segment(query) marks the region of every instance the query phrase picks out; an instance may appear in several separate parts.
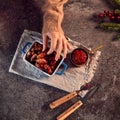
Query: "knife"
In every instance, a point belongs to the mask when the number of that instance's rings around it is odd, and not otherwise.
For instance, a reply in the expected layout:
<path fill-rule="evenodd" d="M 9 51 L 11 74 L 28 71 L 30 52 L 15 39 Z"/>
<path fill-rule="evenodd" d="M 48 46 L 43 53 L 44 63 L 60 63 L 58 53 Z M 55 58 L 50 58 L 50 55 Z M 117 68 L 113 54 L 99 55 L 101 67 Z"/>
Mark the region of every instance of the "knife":
<path fill-rule="evenodd" d="M 89 86 L 84 85 L 82 86 L 81 86 L 80 90 L 75 91 L 68 94 L 58 99 L 51 103 L 50 103 L 49 107 L 52 109 L 53 109 L 68 101 L 73 98 L 77 96 L 78 94 L 79 96 L 80 91 L 89 89 L 91 89 L 87 87 Z"/>
<path fill-rule="evenodd" d="M 85 103 L 87 102 L 87 100 L 91 98 L 98 89 L 99 87 L 98 83 L 97 85 L 90 89 L 89 92 L 85 95 L 86 96 L 82 98 L 74 104 L 61 114 L 57 117 L 57 120 L 63 120 L 69 116 L 71 114 Z"/>

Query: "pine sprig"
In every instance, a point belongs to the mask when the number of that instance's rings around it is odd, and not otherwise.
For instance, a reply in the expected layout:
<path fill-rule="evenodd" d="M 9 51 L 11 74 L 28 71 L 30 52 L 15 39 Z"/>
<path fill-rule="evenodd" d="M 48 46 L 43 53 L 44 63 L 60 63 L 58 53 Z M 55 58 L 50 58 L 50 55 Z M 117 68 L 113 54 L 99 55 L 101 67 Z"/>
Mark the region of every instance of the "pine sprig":
<path fill-rule="evenodd" d="M 116 23 L 113 23 L 106 22 L 102 23 L 98 26 L 101 28 L 108 30 L 116 31 L 120 31 L 120 24 Z"/>

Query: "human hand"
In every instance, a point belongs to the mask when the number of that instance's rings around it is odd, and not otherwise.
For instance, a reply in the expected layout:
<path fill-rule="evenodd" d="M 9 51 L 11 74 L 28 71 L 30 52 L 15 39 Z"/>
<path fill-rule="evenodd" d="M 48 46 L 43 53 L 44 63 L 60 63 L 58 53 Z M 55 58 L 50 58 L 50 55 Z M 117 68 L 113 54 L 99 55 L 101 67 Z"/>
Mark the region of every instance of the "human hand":
<path fill-rule="evenodd" d="M 69 50 L 71 50 L 71 46 L 65 37 L 63 31 L 61 32 L 44 32 L 42 33 L 43 39 L 43 52 L 46 48 L 49 40 L 50 40 L 50 48 L 48 52 L 47 53 L 47 54 L 51 54 L 55 49 L 57 53 L 55 57 L 56 62 L 60 57 L 60 54 L 63 53 L 63 57 L 66 58 L 67 52 Z"/>

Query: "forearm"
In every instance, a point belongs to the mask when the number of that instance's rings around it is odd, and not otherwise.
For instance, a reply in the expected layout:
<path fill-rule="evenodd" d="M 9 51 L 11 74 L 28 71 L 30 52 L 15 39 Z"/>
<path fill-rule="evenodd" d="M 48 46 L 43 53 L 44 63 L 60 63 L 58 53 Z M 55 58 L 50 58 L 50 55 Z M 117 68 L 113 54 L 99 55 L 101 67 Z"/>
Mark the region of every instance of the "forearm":
<path fill-rule="evenodd" d="M 61 25 L 63 18 L 64 15 L 63 10 L 63 5 L 68 1 L 66 0 L 44 0 L 42 7 L 41 6 L 44 15 L 43 18 L 43 29 L 44 31 L 42 32 L 53 31 L 59 31 L 60 27 L 61 29 Z M 35 1 L 39 2 L 41 1 L 37 0 Z"/>

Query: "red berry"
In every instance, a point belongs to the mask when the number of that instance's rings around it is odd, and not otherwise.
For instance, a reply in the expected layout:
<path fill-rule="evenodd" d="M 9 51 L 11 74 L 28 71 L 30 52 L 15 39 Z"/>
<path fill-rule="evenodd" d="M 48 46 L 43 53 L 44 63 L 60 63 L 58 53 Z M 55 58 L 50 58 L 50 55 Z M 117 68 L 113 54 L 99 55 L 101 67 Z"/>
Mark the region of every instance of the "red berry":
<path fill-rule="evenodd" d="M 111 17 L 113 15 L 110 13 L 109 12 L 108 17 Z"/>
<path fill-rule="evenodd" d="M 107 13 L 105 9 L 104 12 L 105 13 Z"/>
<path fill-rule="evenodd" d="M 111 16 L 110 19 L 114 20 L 116 18 L 113 16 Z"/>
<path fill-rule="evenodd" d="M 101 17 L 105 16 L 101 13 L 97 16 Z"/>
<path fill-rule="evenodd" d="M 110 14 L 110 11 L 107 11 L 108 14 Z"/>
<path fill-rule="evenodd" d="M 113 14 L 116 15 L 116 11 L 114 10 L 113 9 Z"/>
<path fill-rule="evenodd" d="M 117 19 L 120 20 L 120 16 L 117 16 Z"/>
<path fill-rule="evenodd" d="M 104 17 L 108 15 L 106 14 L 105 12 Z"/>

